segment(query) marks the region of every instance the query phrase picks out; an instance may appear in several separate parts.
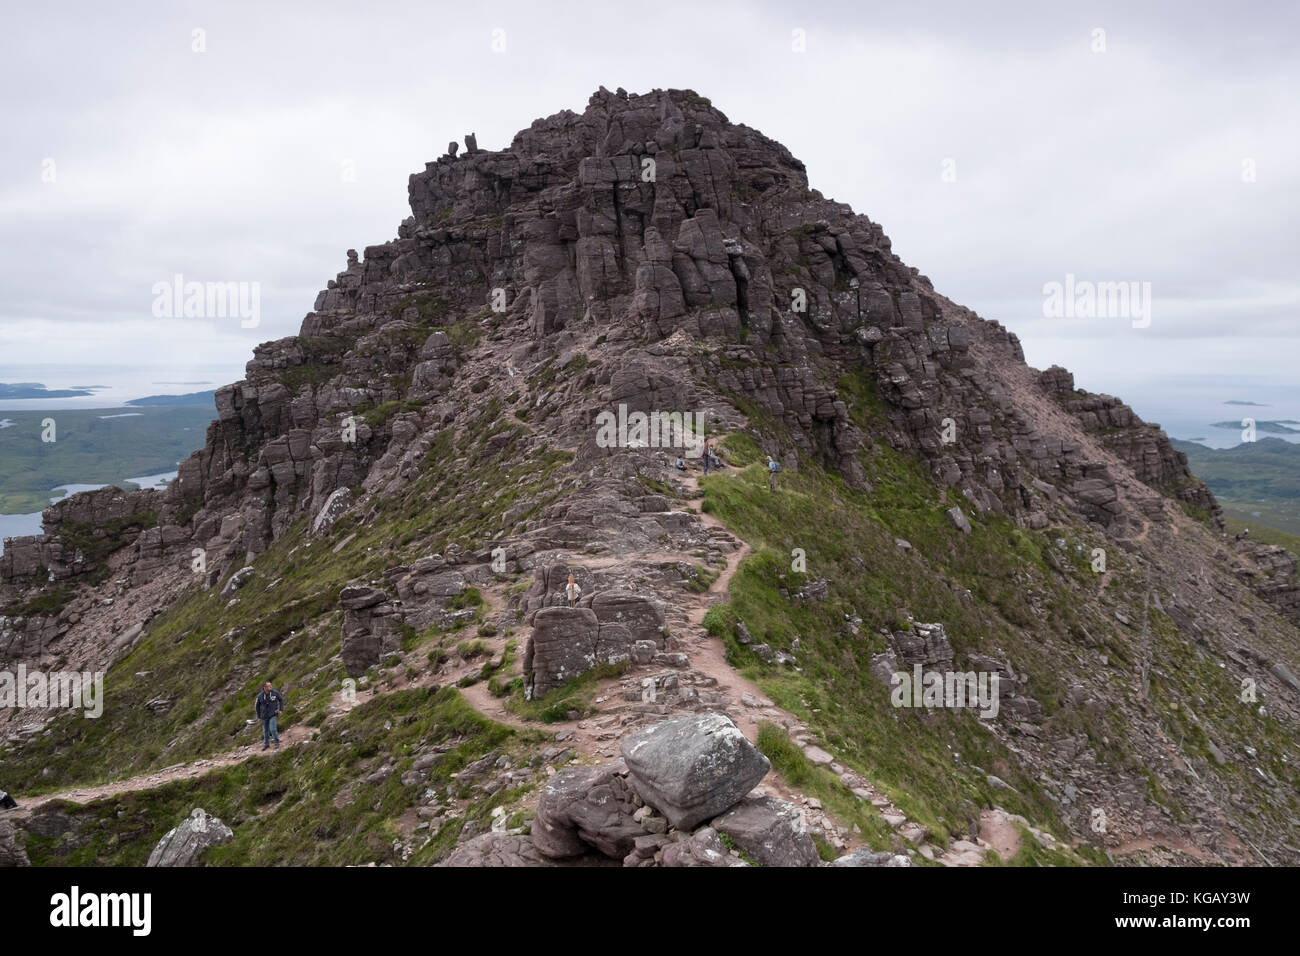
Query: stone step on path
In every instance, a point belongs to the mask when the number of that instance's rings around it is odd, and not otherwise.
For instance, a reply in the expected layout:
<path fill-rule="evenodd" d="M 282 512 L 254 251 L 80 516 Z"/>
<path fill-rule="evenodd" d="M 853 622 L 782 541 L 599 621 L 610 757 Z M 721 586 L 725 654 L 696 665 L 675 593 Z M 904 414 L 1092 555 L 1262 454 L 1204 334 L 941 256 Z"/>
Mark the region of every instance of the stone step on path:
<path fill-rule="evenodd" d="M 831 769 L 859 800 L 873 807 L 902 840 L 927 860 L 949 866 L 981 866 L 992 846 L 983 839 L 953 841 L 947 850 L 928 843 L 929 831 L 925 825 L 912 820 L 885 795 L 879 792 L 867 781 L 855 772 L 844 767 L 802 727 L 791 730 L 791 739 L 802 748 L 805 755 L 813 764 Z"/>

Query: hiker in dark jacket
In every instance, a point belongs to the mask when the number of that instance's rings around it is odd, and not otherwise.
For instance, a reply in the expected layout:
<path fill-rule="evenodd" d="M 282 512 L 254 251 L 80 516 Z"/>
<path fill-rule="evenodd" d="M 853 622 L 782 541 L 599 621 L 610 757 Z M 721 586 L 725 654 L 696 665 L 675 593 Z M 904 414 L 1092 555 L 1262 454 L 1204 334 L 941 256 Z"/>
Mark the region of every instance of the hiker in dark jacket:
<path fill-rule="evenodd" d="M 278 737 L 277 716 L 283 712 L 284 704 L 284 698 L 273 686 L 270 681 L 266 681 L 257 697 L 255 705 L 257 718 L 261 721 L 263 730 L 263 749 L 267 749 L 272 742 L 278 746 L 280 742 Z"/>

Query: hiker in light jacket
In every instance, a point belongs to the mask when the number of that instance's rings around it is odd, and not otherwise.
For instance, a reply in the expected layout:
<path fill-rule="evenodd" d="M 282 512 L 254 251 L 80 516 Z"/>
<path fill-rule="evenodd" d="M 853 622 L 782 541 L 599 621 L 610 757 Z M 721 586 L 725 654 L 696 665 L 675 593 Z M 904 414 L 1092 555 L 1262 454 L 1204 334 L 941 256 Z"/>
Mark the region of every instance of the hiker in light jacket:
<path fill-rule="evenodd" d="M 280 692 L 274 689 L 271 681 L 266 681 L 256 699 L 255 707 L 257 718 L 261 721 L 263 730 L 263 749 L 267 749 L 272 742 L 278 746 L 280 742 L 278 737 L 277 716 L 283 712 L 284 704 L 284 699 Z"/>

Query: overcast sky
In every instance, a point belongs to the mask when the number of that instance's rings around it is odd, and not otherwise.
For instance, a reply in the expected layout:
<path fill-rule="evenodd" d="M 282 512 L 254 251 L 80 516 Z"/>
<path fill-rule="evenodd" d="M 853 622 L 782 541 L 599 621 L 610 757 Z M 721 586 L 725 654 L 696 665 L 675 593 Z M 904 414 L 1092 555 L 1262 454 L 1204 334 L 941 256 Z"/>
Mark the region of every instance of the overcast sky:
<path fill-rule="evenodd" d="M 344 251 L 391 239 L 407 214 L 406 177 L 472 130 L 483 148 L 502 148 L 536 117 L 583 107 L 595 88 L 693 87 L 728 115 L 782 142 L 807 164 L 811 185 L 882 224 L 903 259 L 929 276 L 939 291 L 1020 333 L 1032 365 L 1065 364 L 1085 388 L 1121 392 L 1158 373 L 1237 374 L 1293 383 L 1300 346 L 1297 210 L 1300 205 L 1300 63 L 1296 6 L 1285 3 L 1054 4 L 888 3 L 633 3 L 94 3 L 10 8 L 0 40 L 4 133 L 0 147 L 0 366 L 114 364 L 155 365 L 179 382 L 206 368 L 234 381 L 257 342 L 295 333 L 320 287 L 345 265 Z M 192 280 L 260 282 L 261 322 L 153 317 L 153 285 L 179 273 Z M 1079 280 L 1150 282 L 1150 325 L 1139 329 L 1127 318 L 1044 318 L 1044 285 L 1069 275 Z"/>

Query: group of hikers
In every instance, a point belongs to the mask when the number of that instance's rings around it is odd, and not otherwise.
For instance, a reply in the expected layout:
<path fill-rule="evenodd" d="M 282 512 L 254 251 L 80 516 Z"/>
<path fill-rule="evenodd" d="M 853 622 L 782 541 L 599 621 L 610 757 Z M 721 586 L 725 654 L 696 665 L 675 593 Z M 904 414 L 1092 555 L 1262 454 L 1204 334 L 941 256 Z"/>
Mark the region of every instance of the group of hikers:
<path fill-rule="evenodd" d="M 703 474 L 707 476 L 711 470 L 718 470 L 725 464 L 715 453 L 708 440 L 705 440 L 702 454 Z M 768 454 L 766 463 L 769 479 L 769 491 L 776 492 L 776 475 L 782 470 L 780 463 Z M 687 464 L 680 455 L 675 458 L 674 467 L 677 471 L 685 473 L 689 470 Z"/>
<path fill-rule="evenodd" d="M 717 455 L 706 438 L 702 452 L 703 475 L 708 475 L 710 471 L 720 469 L 725 464 Z M 674 461 L 675 469 L 682 472 L 689 471 L 686 462 L 679 454 Z"/>

